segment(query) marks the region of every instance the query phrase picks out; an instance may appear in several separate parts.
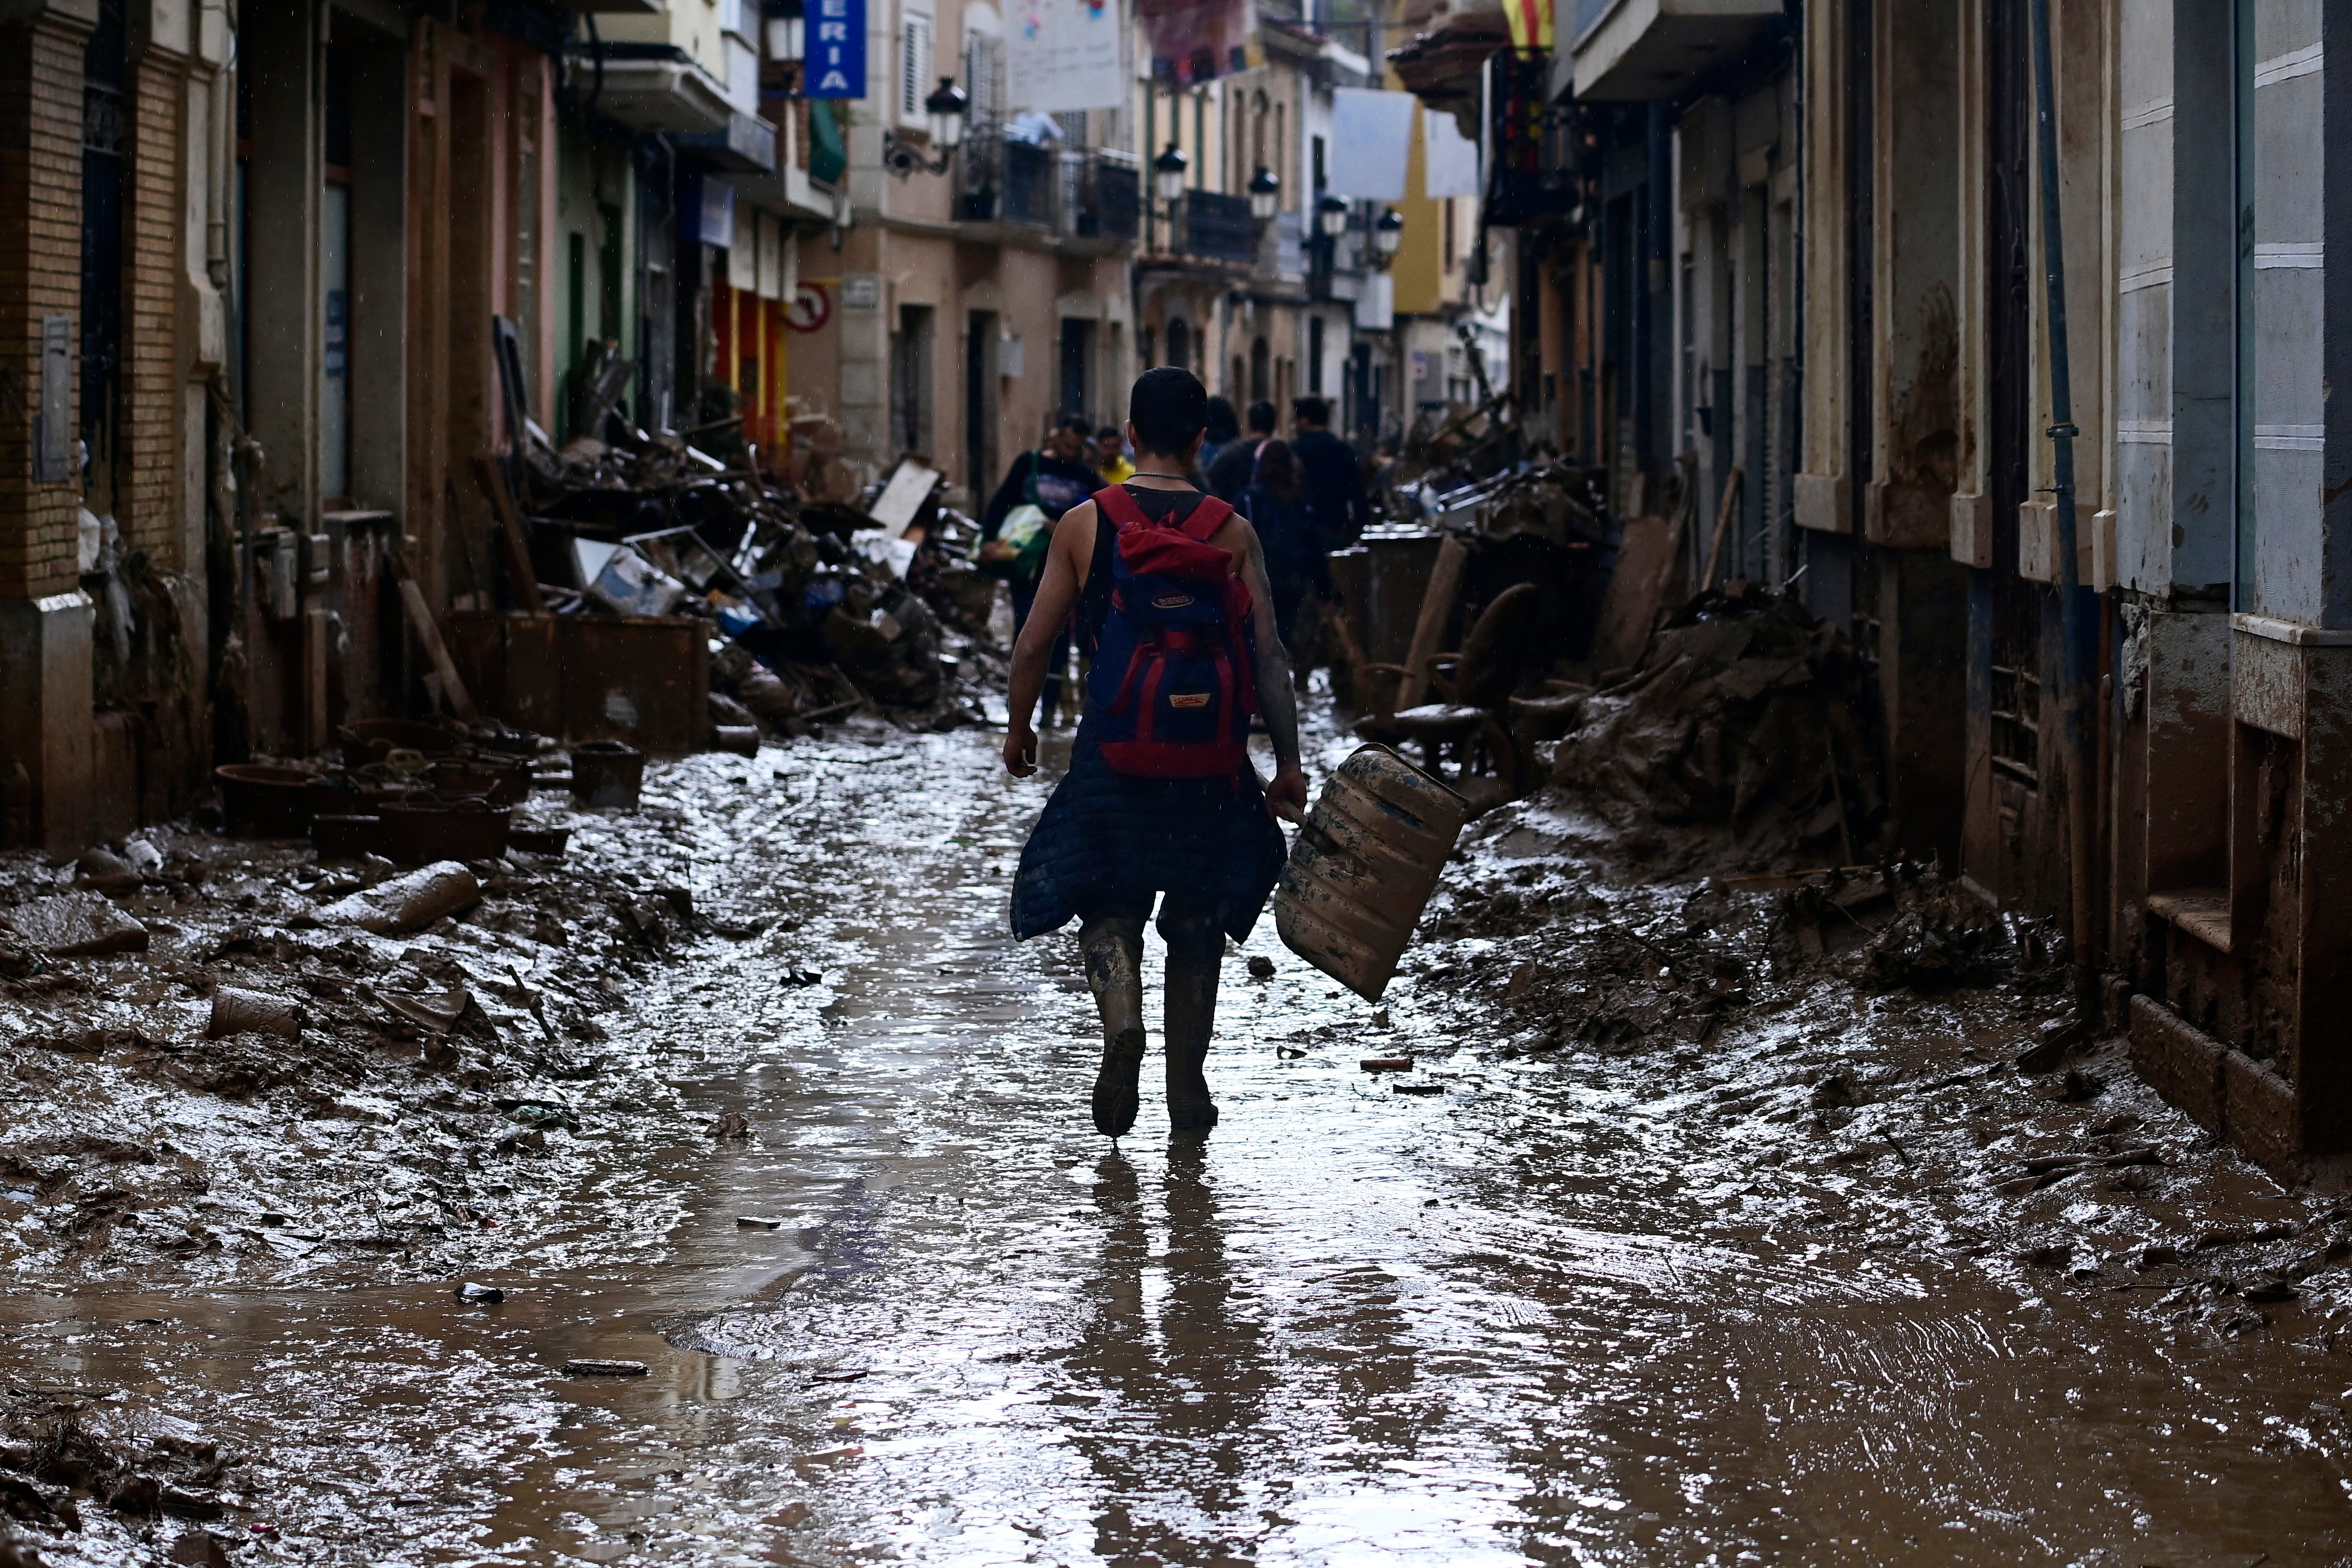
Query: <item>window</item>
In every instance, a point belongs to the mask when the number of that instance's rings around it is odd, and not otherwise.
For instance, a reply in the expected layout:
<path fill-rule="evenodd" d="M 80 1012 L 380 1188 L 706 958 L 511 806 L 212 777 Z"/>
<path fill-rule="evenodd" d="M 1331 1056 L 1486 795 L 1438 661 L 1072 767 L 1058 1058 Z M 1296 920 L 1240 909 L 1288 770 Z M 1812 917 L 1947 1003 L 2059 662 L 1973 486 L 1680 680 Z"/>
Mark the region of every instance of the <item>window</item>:
<path fill-rule="evenodd" d="M 975 124 L 990 124 L 1001 120 L 1001 73 L 999 69 L 999 41 L 982 34 L 971 34 L 967 39 L 964 63 L 965 79 L 963 84 L 969 98 L 969 119 Z"/>
<path fill-rule="evenodd" d="M 932 86 L 932 21 L 929 16 L 910 14 L 902 19 L 899 120 L 909 126 L 926 126 L 929 122 L 924 104 Z"/>
<path fill-rule="evenodd" d="M 1307 394 L 1318 395 L 1324 392 L 1323 366 L 1325 347 L 1325 321 L 1319 314 L 1308 317 L 1306 377 Z M 1316 142 L 1319 152 L 1321 142 L 1319 137 Z"/>
<path fill-rule="evenodd" d="M 1318 135 L 1311 138 L 1311 158 L 1312 189 L 1318 195 L 1327 187 L 1326 148 L 1325 137 Z"/>
<path fill-rule="evenodd" d="M 1456 199 L 1449 197 L 1443 200 L 1441 205 L 1442 223 L 1442 264 L 1444 272 L 1450 274 L 1455 271 L 1457 259 Z"/>
<path fill-rule="evenodd" d="M 900 308 L 899 330 L 892 339 L 892 440 L 900 452 L 927 455 L 932 450 L 931 427 L 933 341 L 933 310 L 928 306 L 909 306 Z"/>
<path fill-rule="evenodd" d="M 1094 321 L 1081 318 L 1065 318 L 1061 324 L 1059 353 L 1060 410 L 1066 413 L 1087 414 L 1092 406 L 1088 393 L 1088 368 L 1092 354 Z"/>
<path fill-rule="evenodd" d="M 1191 345 L 1189 325 L 1180 318 L 1167 325 L 1167 363 L 1179 368 L 1188 368 Z"/>

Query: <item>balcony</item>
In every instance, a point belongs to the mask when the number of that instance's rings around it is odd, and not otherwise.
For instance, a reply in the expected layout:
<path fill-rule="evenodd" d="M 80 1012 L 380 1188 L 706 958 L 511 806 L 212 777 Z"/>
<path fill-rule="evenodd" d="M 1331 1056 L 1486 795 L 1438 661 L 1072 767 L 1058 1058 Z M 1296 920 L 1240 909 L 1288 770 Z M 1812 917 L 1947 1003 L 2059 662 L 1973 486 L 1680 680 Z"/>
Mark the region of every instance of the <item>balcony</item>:
<path fill-rule="evenodd" d="M 1580 100 L 1633 101 L 1667 100 L 1685 96 L 1708 68 L 1735 57 L 1785 9 L 1781 0 L 1575 0 L 1570 33 L 1574 93 Z"/>
<path fill-rule="evenodd" d="M 594 102 L 598 111 L 630 129 L 647 133 L 682 135 L 729 133 L 735 111 L 722 86 L 684 50 L 667 44 L 608 41 L 602 44 L 602 86 Z"/>
<path fill-rule="evenodd" d="M 1004 239 L 1018 244 L 1059 239 L 1080 252 L 1115 248 L 1135 241 L 1141 207 L 1139 172 L 1133 156 L 1115 150 L 1040 144 L 1006 134 L 1001 127 L 981 125 L 968 134 L 958 155 L 957 216 L 965 223 L 1005 226 Z"/>
<path fill-rule="evenodd" d="M 1073 232 L 1080 237 L 1132 244 L 1139 235 L 1141 209 L 1140 173 L 1132 155 L 1099 151 L 1084 166 Z"/>
<path fill-rule="evenodd" d="M 1243 266 L 1255 265 L 1259 238 L 1247 197 L 1194 189 L 1184 196 L 1181 228 L 1183 251 L 1195 258 Z"/>
<path fill-rule="evenodd" d="M 1574 109 L 1550 101 L 1550 59 L 1540 51 L 1507 51 L 1494 58 L 1491 98 L 1485 219 L 1496 227 L 1532 226 L 1571 213 L 1580 195 L 1573 135 Z"/>

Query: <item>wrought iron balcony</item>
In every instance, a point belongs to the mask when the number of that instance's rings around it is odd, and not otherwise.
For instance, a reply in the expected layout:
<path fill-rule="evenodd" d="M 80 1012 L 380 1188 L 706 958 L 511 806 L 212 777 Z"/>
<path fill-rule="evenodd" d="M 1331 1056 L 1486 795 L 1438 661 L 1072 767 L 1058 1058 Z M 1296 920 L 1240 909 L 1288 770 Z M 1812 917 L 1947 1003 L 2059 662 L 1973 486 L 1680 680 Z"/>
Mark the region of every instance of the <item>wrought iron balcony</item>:
<path fill-rule="evenodd" d="M 1245 266 L 1255 263 L 1258 248 L 1257 229 L 1247 197 L 1194 189 L 1184 195 L 1181 227 L 1182 249 L 1186 254 L 1206 259 Z"/>
<path fill-rule="evenodd" d="M 1492 226 L 1513 227 L 1566 216 L 1575 209 L 1580 188 L 1575 168 L 1572 130 L 1575 110 L 1549 101 L 1549 57 L 1542 51 L 1505 51 L 1493 58 L 1493 91 L 1488 102 L 1490 153 L 1484 218 Z"/>
<path fill-rule="evenodd" d="M 1043 145 L 1006 134 L 1002 127 L 983 124 L 970 131 L 959 153 L 957 216 L 969 222 L 1017 225 L 1071 238 L 1130 242 L 1138 236 L 1140 204 L 1138 171 L 1132 156 L 1114 150 Z"/>

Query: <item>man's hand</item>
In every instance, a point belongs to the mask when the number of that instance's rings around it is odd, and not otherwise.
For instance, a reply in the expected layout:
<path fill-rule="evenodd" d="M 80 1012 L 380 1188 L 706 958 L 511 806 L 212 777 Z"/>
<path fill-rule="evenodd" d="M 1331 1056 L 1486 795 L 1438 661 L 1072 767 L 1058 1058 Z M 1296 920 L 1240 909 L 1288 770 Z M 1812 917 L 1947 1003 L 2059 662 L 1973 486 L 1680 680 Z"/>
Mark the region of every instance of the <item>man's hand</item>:
<path fill-rule="evenodd" d="M 1013 547 L 1000 539 L 992 539 L 981 542 L 977 558 L 983 563 L 1001 563 L 1012 561 L 1018 554 Z"/>
<path fill-rule="evenodd" d="M 1027 778 L 1036 772 L 1037 736 L 1027 723 L 1014 722 L 1008 725 L 1003 752 L 1004 765 L 1008 773 L 1015 778 Z"/>
<path fill-rule="evenodd" d="M 1302 813 L 1306 810 L 1307 802 L 1307 784 L 1302 770 L 1296 763 L 1280 768 L 1265 790 L 1269 815 L 1280 815 L 1276 809 L 1278 804 L 1287 803 Z"/>

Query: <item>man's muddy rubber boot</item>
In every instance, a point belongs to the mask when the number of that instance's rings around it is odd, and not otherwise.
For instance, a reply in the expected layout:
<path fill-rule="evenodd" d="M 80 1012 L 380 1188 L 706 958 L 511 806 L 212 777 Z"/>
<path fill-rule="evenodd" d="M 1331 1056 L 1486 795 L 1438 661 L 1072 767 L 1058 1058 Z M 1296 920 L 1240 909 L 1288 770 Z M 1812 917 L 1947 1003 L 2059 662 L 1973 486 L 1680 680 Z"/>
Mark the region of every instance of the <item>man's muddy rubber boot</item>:
<path fill-rule="evenodd" d="M 1167 963 L 1165 1013 L 1167 1105 L 1173 1132 L 1204 1137 L 1218 1121 L 1218 1110 L 1211 1097 L 1202 1068 L 1212 1040 L 1222 952 L 1213 946 L 1204 954 L 1171 952 Z"/>
<path fill-rule="evenodd" d="M 1098 1132 L 1116 1139 L 1131 1130 L 1139 1112 L 1139 1076 L 1146 1038 L 1141 1021 L 1141 921 L 1109 919 L 1087 921 L 1081 931 L 1081 947 L 1087 981 L 1097 1003 L 1104 1031 L 1104 1053 L 1092 1094 L 1092 1115 Z"/>
<path fill-rule="evenodd" d="M 1092 1116 L 1097 1131 L 1109 1138 L 1118 1138 L 1132 1129 L 1139 1110 L 1139 1071 L 1145 1050 L 1146 1036 L 1139 1026 L 1107 1040 L 1092 1096 Z"/>

